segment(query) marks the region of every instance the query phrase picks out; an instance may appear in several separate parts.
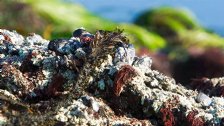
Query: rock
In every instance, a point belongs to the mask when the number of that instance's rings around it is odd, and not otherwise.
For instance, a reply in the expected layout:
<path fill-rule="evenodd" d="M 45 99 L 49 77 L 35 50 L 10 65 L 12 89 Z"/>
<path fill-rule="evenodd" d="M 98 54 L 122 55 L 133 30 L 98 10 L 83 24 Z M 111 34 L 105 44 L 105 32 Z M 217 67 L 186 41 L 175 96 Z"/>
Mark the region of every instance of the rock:
<path fill-rule="evenodd" d="M 0 30 L 9 37 L 1 37 L 0 49 L 2 49 L 0 63 L 0 110 L 5 124 L 11 125 L 18 123 L 21 125 L 30 125 L 34 124 L 39 125 L 153 125 L 191 125 L 196 124 L 221 125 L 224 117 L 223 113 L 224 107 L 223 97 L 212 96 L 211 98 L 204 94 L 187 88 L 181 85 L 176 83 L 174 79 L 166 76 L 159 72 L 151 69 L 152 59 L 146 56 L 142 57 L 135 56 L 134 48 L 128 43 L 127 39 L 120 30 L 111 32 L 103 31 L 96 32 L 94 41 L 88 37 L 80 39 L 78 33 L 69 39 L 60 39 L 48 41 L 41 38 L 37 35 L 29 37 L 29 41 L 22 39 L 27 37 L 15 37 L 9 38 L 12 36 L 22 36 L 17 33 L 4 30 Z M 20 52 L 12 55 L 7 46 L 14 47 Z M 212 81 L 212 83 L 222 83 L 221 79 Z M 11 44 L 8 40 L 12 41 Z M 87 32 L 85 33 L 93 35 Z"/>
<path fill-rule="evenodd" d="M 217 78 L 210 78 L 212 79 L 207 78 L 203 77 L 205 78 L 197 79 L 193 79 L 190 85 L 192 89 L 196 89 L 209 95 L 210 96 L 222 96 L 223 98 L 224 94 L 224 79 L 223 77 Z"/>

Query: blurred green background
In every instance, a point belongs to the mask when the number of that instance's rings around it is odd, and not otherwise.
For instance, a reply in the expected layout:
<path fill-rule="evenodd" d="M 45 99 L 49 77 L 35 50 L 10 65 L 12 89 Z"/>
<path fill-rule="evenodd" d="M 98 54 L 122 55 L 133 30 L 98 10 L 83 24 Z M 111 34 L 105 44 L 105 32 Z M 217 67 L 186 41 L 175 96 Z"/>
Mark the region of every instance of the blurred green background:
<path fill-rule="evenodd" d="M 104 30 L 113 30 L 117 28 L 124 29 L 124 31 L 130 40 L 130 42 L 134 44 L 137 50 L 138 55 L 150 55 L 153 59 L 153 69 L 156 69 L 166 74 L 175 78 L 179 82 L 188 84 L 192 78 L 209 77 L 216 77 L 223 76 L 224 68 L 223 58 L 224 38 L 213 32 L 209 29 L 203 27 L 192 14 L 192 13 L 185 9 L 181 8 L 165 6 L 150 8 L 136 16 L 135 20 L 131 22 L 119 23 L 99 16 L 89 11 L 80 4 L 66 0 L 20 0 L 22 1 L 14 0 L 0 0 L 0 28 L 12 30 L 16 30 L 21 34 L 26 35 L 31 32 L 37 33 L 48 39 L 61 38 L 59 37 L 67 38 L 71 37 L 73 31 L 77 28 L 83 27 L 93 33 L 97 30 L 101 29 Z M 95 1 L 89 1 L 89 5 Z M 217 59 L 210 59 L 207 57 L 212 57 Z M 214 55 L 206 56 L 209 54 L 214 54 Z M 220 66 L 218 68 L 212 66 Z M 119 17 L 119 12 L 116 13 Z M 217 54 L 220 57 L 216 58 Z M 221 60 L 221 62 L 215 62 Z"/>

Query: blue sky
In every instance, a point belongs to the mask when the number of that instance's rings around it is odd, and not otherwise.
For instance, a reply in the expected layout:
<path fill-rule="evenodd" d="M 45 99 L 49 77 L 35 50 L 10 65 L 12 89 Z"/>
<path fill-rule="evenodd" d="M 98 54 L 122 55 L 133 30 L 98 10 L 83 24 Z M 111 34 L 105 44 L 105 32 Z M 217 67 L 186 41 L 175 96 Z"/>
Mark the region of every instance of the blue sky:
<path fill-rule="evenodd" d="M 111 1 L 107 0 L 72 0 L 74 1 L 81 4 L 86 7 L 86 8 L 92 12 L 97 14 L 105 18 L 111 19 L 111 20 L 119 22 L 129 22 L 133 21 L 136 16 L 143 11 L 153 7 L 165 6 L 169 6 L 180 7 L 186 8 L 193 12 L 193 13 L 198 20 L 203 26 L 208 27 L 218 28 L 222 28 L 224 29 L 224 0 L 115 0 Z"/>

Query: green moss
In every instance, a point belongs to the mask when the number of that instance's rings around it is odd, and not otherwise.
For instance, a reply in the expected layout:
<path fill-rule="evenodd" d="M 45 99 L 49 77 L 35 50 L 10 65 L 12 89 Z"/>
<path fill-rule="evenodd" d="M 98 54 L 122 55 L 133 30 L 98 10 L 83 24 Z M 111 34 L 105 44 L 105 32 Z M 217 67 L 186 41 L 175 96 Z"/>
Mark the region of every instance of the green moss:
<path fill-rule="evenodd" d="M 32 6 L 32 8 L 46 20 L 49 22 L 50 29 L 47 29 L 47 26 L 44 33 L 45 38 L 49 36 L 52 38 L 65 37 L 69 37 L 75 28 L 84 27 L 89 30 L 87 31 L 95 32 L 95 31 L 100 29 L 107 30 L 113 30 L 117 28 L 124 29 L 125 33 L 128 35 L 131 40 L 132 43 L 139 47 L 141 46 L 145 46 L 149 49 L 152 50 L 156 50 L 165 46 L 165 40 L 158 35 L 154 33 L 152 33 L 138 26 L 130 24 L 118 24 L 108 20 L 102 18 L 90 13 L 80 5 L 63 2 L 56 0 L 47 0 L 49 1 L 41 0 L 35 0 L 37 1 L 29 0 L 25 0 L 25 3 L 27 3 Z"/>
<path fill-rule="evenodd" d="M 193 46 L 201 47 L 206 48 L 211 47 L 224 48 L 224 38 L 222 38 L 219 36 L 215 34 L 206 32 L 202 30 L 188 30 L 186 31 L 180 32 L 178 38 L 179 36 L 179 41 L 183 42 L 182 43 L 182 47 L 183 46 L 187 48 Z"/>
<path fill-rule="evenodd" d="M 197 22 L 196 22 L 194 18 L 187 10 L 176 8 L 164 7 L 160 7 L 162 8 L 158 8 L 150 10 L 145 12 L 136 19 L 135 23 L 146 28 L 151 31 L 154 31 L 164 36 L 166 36 L 175 35 L 176 33 L 177 32 L 188 29 L 194 29 L 199 28 L 199 26 Z"/>
<path fill-rule="evenodd" d="M 177 8 L 161 7 L 162 8 L 158 8 L 147 11 L 138 17 L 135 22 L 136 24 L 141 26 L 145 28 L 149 31 L 154 32 L 164 37 L 167 42 L 167 47 L 168 52 L 172 52 L 177 48 L 186 49 L 192 46 L 194 46 L 202 48 L 213 47 L 224 48 L 224 39 L 219 36 L 215 34 L 210 32 L 199 25 L 194 17 L 186 10 Z M 178 52 L 180 51 L 176 51 L 174 52 Z"/>
<path fill-rule="evenodd" d="M 41 0 L 35 0 L 37 1 L 30 0 L 26 0 L 27 3 L 32 6 L 33 9 L 39 14 L 43 17 L 50 23 L 53 25 L 54 25 L 54 30 L 60 30 L 64 31 L 65 29 L 68 31 L 73 31 L 75 28 L 80 27 L 85 27 L 90 29 L 91 30 L 95 30 L 99 28 L 103 28 L 112 29 L 115 25 L 115 24 L 107 20 L 97 17 L 93 15 L 87 11 L 81 6 L 77 4 L 74 4 L 63 2 L 56 0 L 47 0 L 49 1 Z"/>
<path fill-rule="evenodd" d="M 209 47 L 210 46 L 215 47 L 219 47 L 223 48 L 223 38 L 220 37 L 212 33 L 207 32 L 200 26 L 192 15 L 187 11 L 182 9 L 176 8 L 163 7 L 159 8 L 153 9 L 144 13 L 138 17 L 135 23 L 138 25 L 130 24 L 118 24 L 100 17 L 89 12 L 84 8 L 78 4 L 63 2 L 59 0 L 23 0 L 23 7 L 22 11 L 18 9 L 18 14 L 13 12 L 5 13 L 10 16 L 1 16 L 0 24 L 6 28 L 14 29 L 18 30 L 23 33 L 32 32 L 36 32 L 43 35 L 47 39 L 52 39 L 61 37 L 63 38 L 67 38 L 71 37 L 73 30 L 80 27 L 85 27 L 89 31 L 94 33 L 95 31 L 100 29 L 107 30 L 113 30 L 117 28 L 124 29 L 125 33 L 133 44 L 137 47 L 147 47 L 150 51 L 155 51 L 159 49 L 164 48 L 171 50 L 173 49 L 172 46 L 180 46 L 186 48 L 193 46 Z M 17 4 L 21 5 L 21 3 L 17 2 L 1 2 L 1 6 L 4 12 L 5 3 L 9 8 L 13 8 Z M 5 8 L 7 12 L 10 11 L 6 8 Z M 33 20 L 26 20 L 31 18 Z M 30 13 L 26 13 L 27 10 Z"/>
<path fill-rule="evenodd" d="M 128 38 L 130 38 L 131 42 L 137 47 L 143 47 L 143 46 L 148 48 L 153 51 L 157 50 L 158 49 L 162 48 L 166 46 L 166 41 L 158 35 L 154 33 L 150 32 L 147 31 L 147 30 L 132 24 L 121 24 L 120 27 L 121 29 L 125 29 L 126 35 L 127 33 Z"/>

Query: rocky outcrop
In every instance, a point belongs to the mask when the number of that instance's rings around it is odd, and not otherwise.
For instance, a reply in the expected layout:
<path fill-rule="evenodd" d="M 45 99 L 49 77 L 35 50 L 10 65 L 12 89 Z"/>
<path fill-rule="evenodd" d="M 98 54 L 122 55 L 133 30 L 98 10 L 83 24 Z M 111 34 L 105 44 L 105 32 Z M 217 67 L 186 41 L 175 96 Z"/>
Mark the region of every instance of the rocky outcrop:
<path fill-rule="evenodd" d="M 69 124 L 78 125 L 164 125 L 168 126 L 181 125 L 223 125 L 224 121 L 224 101 L 223 97 L 210 97 L 205 93 L 188 89 L 179 84 L 176 84 L 175 80 L 162 74 L 159 72 L 151 69 L 152 59 L 146 56 L 136 57 L 134 48 L 120 30 L 110 32 L 99 30 L 94 35 L 83 29 L 77 29 L 69 39 L 58 39 L 49 41 L 36 34 L 32 34 L 27 37 L 23 37 L 14 31 L 0 29 L 0 88 L 1 116 L 0 120 L 1 124 L 16 125 L 71 125 Z"/>

